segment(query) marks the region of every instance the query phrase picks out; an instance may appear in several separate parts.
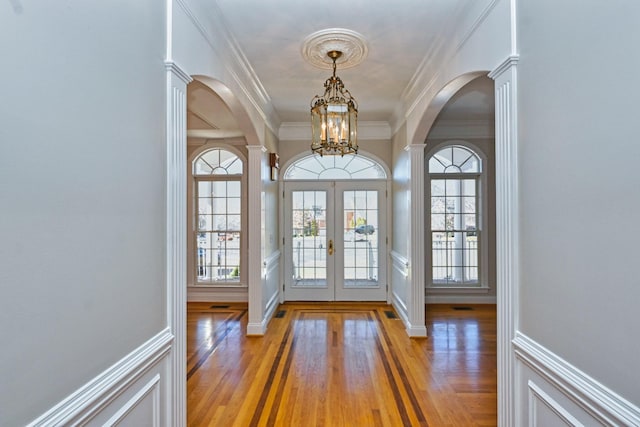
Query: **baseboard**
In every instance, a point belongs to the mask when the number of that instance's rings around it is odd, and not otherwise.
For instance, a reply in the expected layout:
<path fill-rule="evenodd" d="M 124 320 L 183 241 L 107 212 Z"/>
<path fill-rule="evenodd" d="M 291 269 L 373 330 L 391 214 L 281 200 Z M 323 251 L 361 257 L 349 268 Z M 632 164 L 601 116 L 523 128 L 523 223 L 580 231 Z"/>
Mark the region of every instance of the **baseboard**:
<path fill-rule="evenodd" d="M 516 356 L 519 361 L 525 364 L 563 395 L 569 399 L 596 421 L 604 425 L 640 426 L 640 409 L 564 359 L 552 352 L 521 332 L 517 331 L 513 343 Z M 552 407 L 548 399 L 542 399 L 546 405 Z M 539 396 L 543 396 L 537 388 L 534 392 Z"/>
<path fill-rule="evenodd" d="M 246 287 L 230 288 L 200 287 L 198 286 L 187 286 L 187 302 L 248 302 L 248 290 Z"/>
<path fill-rule="evenodd" d="M 486 295 L 447 295 L 427 294 L 425 299 L 427 304 L 496 304 L 496 296 Z"/>
<path fill-rule="evenodd" d="M 150 396 L 154 399 L 159 399 L 159 380 L 150 380 L 144 381 L 143 376 L 162 361 L 167 359 L 174 339 L 169 328 L 166 328 L 108 369 L 99 375 L 35 420 L 28 424 L 29 427 L 44 426 L 81 425 L 90 424 L 99 418 L 113 419 L 121 419 L 132 411 L 135 406 Z M 158 419 L 153 425 L 159 425 L 159 404 L 152 409 Z M 132 394 L 121 402 L 115 401 L 126 393 Z M 144 384 L 139 386 L 136 382 L 142 379 Z M 159 370 L 165 372 L 166 368 Z"/>

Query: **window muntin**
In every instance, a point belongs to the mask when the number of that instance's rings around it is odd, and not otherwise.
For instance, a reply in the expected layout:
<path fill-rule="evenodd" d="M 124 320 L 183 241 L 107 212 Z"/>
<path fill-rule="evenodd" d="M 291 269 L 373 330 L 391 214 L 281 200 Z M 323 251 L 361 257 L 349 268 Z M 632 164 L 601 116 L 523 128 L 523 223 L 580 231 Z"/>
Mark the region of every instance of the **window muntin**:
<path fill-rule="evenodd" d="M 328 156 L 310 155 L 297 161 L 286 170 L 283 180 L 330 180 L 353 179 L 386 179 L 386 173 L 383 167 L 376 162 L 360 155 L 332 156 Z"/>
<path fill-rule="evenodd" d="M 479 157 L 470 150 L 465 147 L 459 146 L 449 146 L 442 149 L 432 156 L 429 162 L 429 173 L 481 173 L 481 163 Z"/>
<path fill-rule="evenodd" d="M 242 234 L 242 160 L 232 152 L 215 148 L 202 153 L 193 163 L 193 170 L 195 182 L 195 200 L 196 204 L 195 223 L 196 275 L 198 283 L 221 284 L 240 281 L 241 238 Z"/>
<path fill-rule="evenodd" d="M 481 168 L 481 162 L 478 156 L 466 147 L 456 146 L 447 146 L 432 156 L 429 161 L 431 210 L 430 221 L 431 243 L 432 247 L 431 274 L 432 284 L 436 286 L 479 286 L 479 251 L 481 235 L 479 213 L 478 193 Z"/>

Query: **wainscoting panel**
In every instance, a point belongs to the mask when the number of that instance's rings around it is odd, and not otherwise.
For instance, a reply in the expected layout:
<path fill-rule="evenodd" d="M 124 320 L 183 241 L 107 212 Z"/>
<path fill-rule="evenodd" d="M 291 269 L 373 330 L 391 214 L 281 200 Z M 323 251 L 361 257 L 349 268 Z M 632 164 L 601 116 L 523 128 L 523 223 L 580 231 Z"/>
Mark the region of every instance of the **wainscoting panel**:
<path fill-rule="evenodd" d="M 533 427 L 576 426 L 640 426 L 640 409 L 593 378 L 524 334 L 518 331 L 513 341 L 520 379 L 519 402 L 522 425 Z"/>
<path fill-rule="evenodd" d="M 583 424 L 575 418 L 562 406 L 554 399 L 545 392 L 530 379 L 528 383 L 529 393 L 528 397 L 529 407 L 529 426 L 544 426 L 548 427 L 557 426 L 583 426 Z"/>
<path fill-rule="evenodd" d="M 170 424 L 167 420 L 163 420 L 163 398 L 166 405 L 170 403 L 170 382 L 166 375 L 170 370 L 168 357 L 174 338 L 168 328 L 161 332 L 82 387 L 27 426 L 74 426 L 78 425 L 95 426 L 115 425 L 124 426 L 161 426 Z"/>
<path fill-rule="evenodd" d="M 407 304 L 407 295 L 410 284 L 408 279 L 409 271 L 409 263 L 407 258 L 395 251 L 391 251 L 390 255 L 392 268 L 391 271 L 391 289 L 392 297 L 391 302 L 400 318 L 406 327 L 410 327 Z"/>
<path fill-rule="evenodd" d="M 281 251 L 276 250 L 263 261 L 263 286 L 264 292 L 263 299 L 265 328 L 280 303 L 280 268 Z"/>

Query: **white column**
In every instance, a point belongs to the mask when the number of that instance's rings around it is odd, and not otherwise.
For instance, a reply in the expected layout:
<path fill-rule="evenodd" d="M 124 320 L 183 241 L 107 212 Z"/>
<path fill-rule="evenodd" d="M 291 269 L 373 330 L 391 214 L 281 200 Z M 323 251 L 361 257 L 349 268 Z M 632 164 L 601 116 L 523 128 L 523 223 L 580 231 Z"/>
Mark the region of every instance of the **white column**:
<path fill-rule="evenodd" d="M 172 61 L 166 61 L 166 155 L 166 266 L 167 324 L 174 336 L 174 341 L 171 349 L 168 386 L 166 392 L 166 425 L 177 427 L 186 426 L 186 227 L 186 174 L 186 87 L 192 78 Z"/>
<path fill-rule="evenodd" d="M 262 165 L 263 154 L 266 150 L 262 145 L 247 145 L 248 159 L 247 174 L 248 196 L 247 210 L 248 222 L 247 238 L 248 246 L 248 316 L 247 335 L 263 335 L 266 331 L 265 306 L 263 300 L 262 265 L 261 219 Z"/>
<path fill-rule="evenodd" d="M 410 288 L 407 301 L 408 319 L 409 324 L 406 331 L 410 337 L 427 337 L 425 318 L 425 242 L 424 235 L 425 229 L 424 214 L 425 154 L 425 144 L 413 144 L 404 148 L 409 153 L 410 175 L 409 220 L 409 237 L 410 241 L 409 250 L 409 282 Z"/>
<path fill-rule="evenodd" d="M 488 75 L 495 81 L 495 107 L 496 207 L 497 307 L 498 407 L 498 426 L 516 426 L 516 405 L 518 401 L 518 392 L 514 350 L 512 344 L 518 325 L 518 294 L 520 283 L 519 270 L 518 193 L 519 189 L 518 184 L 517 97 L 517 69 L 518 55 L 512 55 Z"/>

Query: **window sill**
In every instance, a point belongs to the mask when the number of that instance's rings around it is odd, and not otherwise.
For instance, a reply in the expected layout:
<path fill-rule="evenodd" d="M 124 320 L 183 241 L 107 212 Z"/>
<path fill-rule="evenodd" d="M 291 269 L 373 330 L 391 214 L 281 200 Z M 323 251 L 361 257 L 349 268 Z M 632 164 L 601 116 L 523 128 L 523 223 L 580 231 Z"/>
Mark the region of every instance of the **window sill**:
<path fill-rule="evenodd" d="M 246 288 L 247 286 L 246 284 L 239 282 L 198 282 L 187 285 L 190 287 L 203 288 L 226 288 L 230 287 L 235 288 Z"/>

